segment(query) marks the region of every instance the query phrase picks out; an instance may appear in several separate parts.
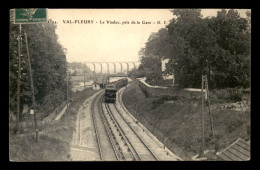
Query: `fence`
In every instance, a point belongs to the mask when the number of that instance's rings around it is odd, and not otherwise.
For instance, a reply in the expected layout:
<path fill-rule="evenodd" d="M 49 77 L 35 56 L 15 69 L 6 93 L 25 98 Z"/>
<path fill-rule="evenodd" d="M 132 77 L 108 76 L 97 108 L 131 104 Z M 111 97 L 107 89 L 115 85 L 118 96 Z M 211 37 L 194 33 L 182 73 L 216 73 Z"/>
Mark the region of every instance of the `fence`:
<path fill-rule="evenodd" d="M 42 120 L 37 120 L 37 126 L 40 131 L 41 127 L 49 123 L 53 120 L 54 120 L 58 113 L 64 108 L 66 104 L 66 100 L 62 102 L 61 105 L 60 105 L 49 115 Z M 31 116 L 30 114 L 31 120 L 30 118 L 24 121 L 20 121 L 19 124 L 20 129 L 23 130 L 30 129 L 34 129 L 35 125 L 34 119 L 32 114 Z M 15 129 L 16 127 L 16 121 L 13 121 L 9 120 L 9 129 L 12 130 L 10 129 Z"/>
<path fill-rule="evenodd" d="M 61 105 L 60 105 L 49 115 L 43 119 L 44 122 L 48 122 L 54 120 L 58 113 L 60 113 L 65 106 L 66 104 L 66 100 L 62 102 Z"/>
<path fill-rule="evenodd" d="M 33 115 L 30 116 L 33 118 L 29 119 L 25 120 L 27 121 L 23 121 L 19 122 L 19 127 L 21 131 L 25 131 L 31 129 L 29 130 L 34 130 L 35 126 L 35 121 L 34 123 Z M 37 121 L 37 126 L 39 130 L 40 130 L 44 129 L 42 127 L 51 122 L 38 121 L 40 120 Z M 16 128 L 16 123 L 15 121 L 11 121 L 10 123 L 9 121 L 9 130 L 12 130 Z"/>
<path fill-rule="evenodd" d="M 177 87 L 168 87 L 156 86 L 152 86 L 145 82 L 145 81 L 144 77 L 143 79 L 137 79 L 139 80 L 138 82 L 139 86 L 143 92 L 146 96 L 147 97 L 155 97 L 157 98 L 163 96 L 176 96 L 176 95 L 188 97 L 195 97 L 200 98 L 201 96 L 201 89 L 188 88 L 182 89 L 181 89 Z M 203 90 L 205 93 L 205 99 L 207 95 L 205 89 Z"/>

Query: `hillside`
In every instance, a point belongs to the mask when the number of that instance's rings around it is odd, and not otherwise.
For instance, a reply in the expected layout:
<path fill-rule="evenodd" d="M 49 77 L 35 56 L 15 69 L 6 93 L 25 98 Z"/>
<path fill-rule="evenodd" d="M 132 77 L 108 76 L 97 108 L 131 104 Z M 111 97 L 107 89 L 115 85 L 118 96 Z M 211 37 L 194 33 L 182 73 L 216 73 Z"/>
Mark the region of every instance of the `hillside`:
<path fill-rule="evenodd" d="M 70 161 L 70 143 L 72 139 L 73 133 L 75 130 L 76 116 L 80 107 L 85 100 L 92 95 L 98 91 L 91 90 L 93 88 L 88 88 L 80 92 L 73 93 L 73 97 L 74 99 L 69 108 L 67 113 L 58 121 L 53 121 L 49 123 L 41 124 L 41 126 L 38 125 L 39 131 L 39 142 L 36 144 L 35 139 L 34 127 L 30 127 L 29 129 L 23 129 L 18 135 L 14 135 L 13 131 L 9 130 L 9 157 L 10 161 L 24 162 L 25 161 Z"/>
<path fill-rule="evenodd" d="M 166 145 L 170 149 L 178 155 L 182 157 L 188 156 L 189 157 L 199 154 L 201 143 L 201 107 L 200 100 L 190 99 L 184 97 L 176 98 L 176 100 L 168 100 L 164 98 L 146 98 L 142 91 L 138 85 L 137 80 L 125 90 L 122 98 L 125 105 L 134 116 Z M 216 103 L 211 108 L 217 142 L 220 151 L 239 138 L 247 138 L 247 132 L 250 115 L 250 110 L 243 111 L 239 111 L 235 109 L 231 109 L 228 107 L 224 107 L 227 103 L 221 103 Z M 215 146 L 215 142 L 210 137 L 210 122 L 207 108 L 205 108 L 205 150 L 214 150 Z M 210 155 L 207 159 L 214 159 L 214 156 Z"/>

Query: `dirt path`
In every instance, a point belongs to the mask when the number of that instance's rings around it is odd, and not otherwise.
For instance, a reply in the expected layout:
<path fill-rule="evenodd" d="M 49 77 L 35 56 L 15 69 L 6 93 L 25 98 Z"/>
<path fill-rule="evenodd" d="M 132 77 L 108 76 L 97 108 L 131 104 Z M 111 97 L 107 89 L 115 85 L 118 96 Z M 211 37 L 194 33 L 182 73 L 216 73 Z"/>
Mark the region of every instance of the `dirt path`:
<path fill-rule="evenodd" d="M 171 152 L 168 148 L 164 146 L 164 144 L 159 141 L 152 133 L 139 122 L 136 124 L 137 121 L 132 115 L 126 108 L 123 104 L 122 101 L 122 94 L 125 88 L 125 87 L 121 89 L 120 89 L 118 94 L 117 95 L 117 99 L 118 99 L 116 103 L 117 107 L 120 111 L 123 117 L 130 123 L 132 127 L 140 137 L 154 153 L 160 159 L 158 160 L 170 161 L 183 160 Z"/>
<path fill-rule="evenodd" d="M 93 121 L 91 115 L 91 102 L 96 96 L 97 95 L 103 91 L 101 91 L 96 93 L 83 102 L 83 104 L 79 109 L 77 116 L 76 125 L 76 127 L 71 144 L 70 152 L 72 161 L 98 161 L 99 157 L 97 149 L 97 145 L 95 139 L 95 132 L 93 126 Z"/>

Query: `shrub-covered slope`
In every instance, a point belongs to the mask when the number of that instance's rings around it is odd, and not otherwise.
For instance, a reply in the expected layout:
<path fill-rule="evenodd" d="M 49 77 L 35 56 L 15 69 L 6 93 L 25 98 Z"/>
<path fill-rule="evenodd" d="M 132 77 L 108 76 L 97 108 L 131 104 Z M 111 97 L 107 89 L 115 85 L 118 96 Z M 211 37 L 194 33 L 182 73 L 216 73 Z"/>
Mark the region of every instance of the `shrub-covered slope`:
<path fill-rule="evenodd" d="M 129 110 L 137 119 L 157 136 L 163 142 L 166 136 L 170 141 L 183 149 L 185 154 L 188 152 L 192 155 L 198 154 L 200 150 L 201 142 L 201 101 L 196 99 L 192 100 L 182 97 L 173 97 L 170 101 L 166 98 L 146 98 L 136 81 L 125 90 L 123 97 L 123 101 L 125 105 Z M 219 105 L 217 105 L 211 108 L 211 109 L 216 137 L 219 145 L 219 151 L 233 142 L 238 138 L 247 138 L 247 131 L 250 113 L 249 111 L 243 112 L 224 108 Z M 210 135 L 210 121 L 207 107 L 205 107 L 205 149 L 214 149 L 215 145 Z"/>

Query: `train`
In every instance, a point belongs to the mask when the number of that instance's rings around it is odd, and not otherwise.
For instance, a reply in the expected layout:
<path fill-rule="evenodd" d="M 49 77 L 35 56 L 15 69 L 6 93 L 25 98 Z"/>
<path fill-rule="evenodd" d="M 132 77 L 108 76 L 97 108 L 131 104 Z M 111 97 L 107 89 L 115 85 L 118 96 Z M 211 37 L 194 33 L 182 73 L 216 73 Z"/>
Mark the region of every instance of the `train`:
<path fill-rule="evenodd" d="M 123 78 L 121 79 L 120 79 L 114 82 L 107 84 L 105 90 L 105 102 L 108 103 L 114 103 L 116 100 L 116 92 L 121 88 L 127 85 L 128 84 L 128 80 L 127 78 Z"/>

